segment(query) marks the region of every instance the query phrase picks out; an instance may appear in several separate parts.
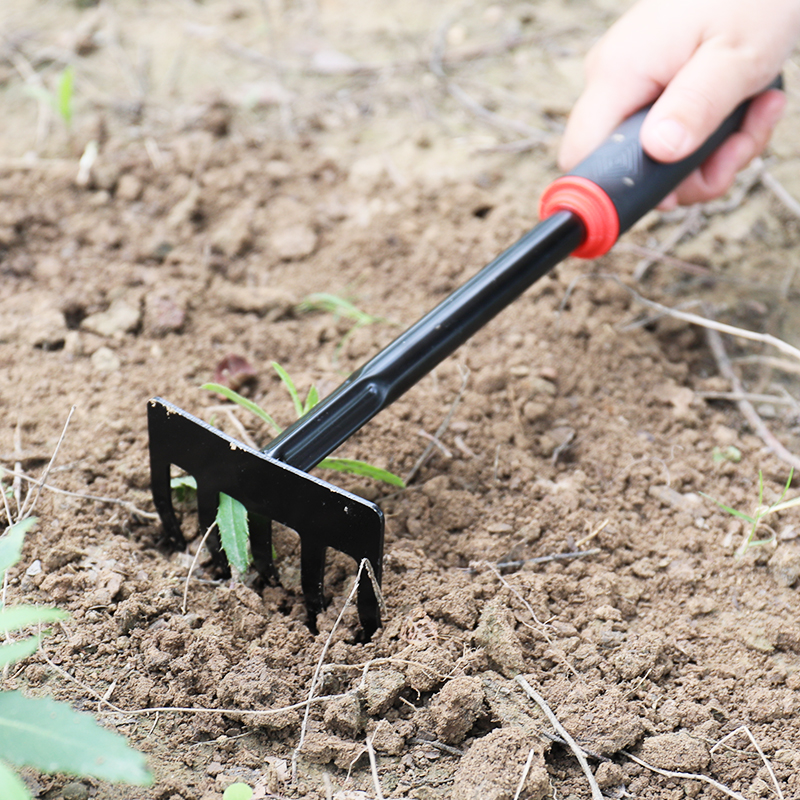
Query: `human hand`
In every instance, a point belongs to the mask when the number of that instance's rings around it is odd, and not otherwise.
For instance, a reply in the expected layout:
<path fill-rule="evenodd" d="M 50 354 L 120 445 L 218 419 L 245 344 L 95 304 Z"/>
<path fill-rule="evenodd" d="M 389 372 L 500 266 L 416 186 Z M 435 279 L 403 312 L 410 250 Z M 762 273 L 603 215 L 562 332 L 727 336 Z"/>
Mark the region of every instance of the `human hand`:
<path fill-rule="evenodd" d="M 641 129 L 641 142 L 645 152 L 657 161 L 672 162 L 688 156 L 704 142 L 740 102 L 760 92 L 777 75 L 800 34 L 800 0 L 640 0 L 616 22 L 588 54 L 586 61 L 586 86 L 570 116 L 559 153 L 559 166 L 567 172 L 602 143 L 620 122 L 644 106 L 655 101 Z M 659 205 L 663 208 L 709 200 L 728 191 L 737 173 L 765 148 L 785 106 L 785 95 L 776 89 L 759 94 L 752 102 L 740 130 L 731 136 L 705 162 Z"/>

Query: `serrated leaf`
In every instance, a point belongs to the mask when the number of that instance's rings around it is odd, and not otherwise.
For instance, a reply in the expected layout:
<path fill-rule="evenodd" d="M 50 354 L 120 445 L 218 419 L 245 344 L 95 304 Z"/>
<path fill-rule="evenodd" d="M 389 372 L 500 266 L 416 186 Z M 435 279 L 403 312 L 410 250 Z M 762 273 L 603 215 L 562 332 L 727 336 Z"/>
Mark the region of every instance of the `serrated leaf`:
<path fill-rule="evenodd" d="M 0 796 L 5 800 L 33 800 L 27 788 L 20 778 L 5 764 L 0 761 Z"/>
<path fill-rule="evenodd" d="M 379 480 L 400 488 L 405 488 L 405 484 L 402 478 L 388 471 L 362 461 L 350 459 L 336 458 L 326 458 L 317 465 L 321 468 L 332 469 L 337 471 L 346 472 Z"/>
<path fill-rule="evenodd" d="M 246 572 L 251 562 L 250 552 L 248 548 L 249 534 L 249 528 L 246 508 L 238 501 L 224 493 L 220 493 L 218 510 L 216 519 L 219 532 L 221 545 L 230 563 L 241 576 Z"/>
<path fill-rule="evenodd" d="M 150 785 L 152 778 L 146 767 L 144 756 L 128 746 L 124 738 L 99 726 L 91 716 L 74 711 L 69 705 L 46 698 L 28 699 L 18 692 L 1 692 L 0 697 L 0 751 L 6 759 L 18 767 L 30 766 L 47 773 L 58 772 L 89 776 L 114 782 L 123 782 L 141 785 Z"/>
<path fill-rule="evenodd" d="M 269 414 L 254 402 L 236 392 L 228 387 L 215 383 L 206 383 L 200 388 L 214 392 L 239 405 L 257 416 L 280 433 L 282 429 Z"/>
<path fill-rule="evenodd" d="M 19 641 L 5 644 L 0 647 L 0 669 L 4 668 L 6 665 L 20 661 L 32 654 L 39 648 L 40 636 L 33 636 Z M 0 797 L 4 796 L 0 794 Z"/>
<path fill-rule="evenodd" d="M 300 398 L 295 385 L 293 381 L 284 368 L 278 363 L 273 361 L 272 365 L 290 394 L 295 410 L 297 417 L 303 416 L 304 411 L 303 403 Z"/>
<path fill-rule="evenodd" d="M 68 619 L 69 615 L 65 612 L 55 608 L 24 605 L 19 605 L 0 611 L 0 631 L 11 632 L 33 625 L 60 621 Z"/>
<path fill-rule="evenodd" d="M 0 539 L 0 580 L 7 569 L 15 564 L 21 558 L 22 547 L 25 534 L 36 524 L 37 520 L 35 517 L 29 517 L 10 526 Z"/>

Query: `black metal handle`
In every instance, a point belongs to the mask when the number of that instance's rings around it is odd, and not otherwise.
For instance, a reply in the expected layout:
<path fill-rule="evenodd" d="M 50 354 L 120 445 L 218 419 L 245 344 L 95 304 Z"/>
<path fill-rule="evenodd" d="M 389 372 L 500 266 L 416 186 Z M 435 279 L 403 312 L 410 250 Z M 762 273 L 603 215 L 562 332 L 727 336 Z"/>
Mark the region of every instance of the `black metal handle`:
<path fill-rule="evenodd" d="M 593 223 L 581 209 L 565 205 L 546 210 L 546 219 L 473 277 L 341 384 L 332 394 L 279 435 L 262 452 L 301 470 L 308 470 L 323 459 L 385 407 L 389 405 L 566 256 L 587 246 Z M 608 212 L 618 216 L 618 227 L 608 245 L 672 190 L 739 125 L 747 108 L 744 103 L 723 124 L 700 150 L 677 164 L 658 164 L 642 152 L 638 135 L 646 110 L 639 112 L 622 124 L 605 143 L 568 175 L 552 184 L 551 189 L 563 182 L 582 181 L 603 197 Z M 771 86 L 780 87 L 780 78 Z"/>
<path fill-rule="evenodd" d="M 355 372 L 328 397 L 277 437 L 263 450 L 265 454 L 303 470 L 313 467 L 380 411 L 400 396 L 536 281 L 577 247 L 583 237 L 583 228 L 579 218 L 568 212 L 561 212 L 538 225 Z"/>

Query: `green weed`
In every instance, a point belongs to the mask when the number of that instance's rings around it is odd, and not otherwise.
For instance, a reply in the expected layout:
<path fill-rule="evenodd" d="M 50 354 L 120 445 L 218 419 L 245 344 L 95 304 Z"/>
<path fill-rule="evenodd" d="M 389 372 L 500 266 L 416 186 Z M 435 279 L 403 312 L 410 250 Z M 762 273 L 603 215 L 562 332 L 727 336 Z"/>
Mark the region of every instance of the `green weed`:
<path fill-rule="evenodd" d="M 60 772 L 140 785 L 149 785 L 152 781 L 143 756 L 128 746 L 124 738 L 99 726 L 91 716 L 74 711 L 69 705 L 46 698 L 29 698 L 16 691 L 0 691 L 0 796 L 5 800 L 32 800 L 30 792 L 8 763 L 18 767 L 33 767 L 43 772 Z M 8 636 L 34 625 L 44 625 L 68 619 L 68 614 L 55 608 L 23 605 L 0 609 L 0 633 Z M 20 560 L 24 535 L 37 521 L 33 518 L 27 518 L 11 526 L 0 539 L 0 584 L 8 569 Z M 38 649 L 42 633 L 0 645 L 0 667 L 4 668 L 29 656 Z"/>
<path fill-rule="evenodd" d="M 348 300 L 332 294 L 322 292 L 309 294 L 297 307 L 297 311 L 304 312 L 320 311 L 333 314 L 336 319 L 346 319 L 353 323 L 351 328 L 345 333 L 336 346 L 334 361 L 347 341 L 357 330 L 370 324 L 387 323 L 388 319 L 371 315 L 361 310 Z"/>
<path fill-rule="evenodd" d="M 757 539 L 758 530 L 767 516 L 787 509 L 791 507 L 800 505 L 800 496 L 784 501 L 792 481 L 794 469 L 792 468 L 782 493 L 778 500 L 768 506 L 764 506 L 764 488 L 762 470 L 758 474 L 758 502 L 752 513 L 748 514 L 729 506 L 702 492 L 701 495 L 711 500 L 719 507 L 731 515 L 744 521 L 750 526 L 747 536 L 736 552 L 737 558 L 741 558 L 750 548 L 769 544 L 774 541 L 774 532 L 767 538 Z"/>
<path fill-rule="evenodd" d="M 73 116 L 74 85 L 75 81 L 74 70 L 71 65 L 67 65 L 59 74 L 56 81 L 55 91 L 50 91 L 42 85 L 34 85 L 29 87 L 29 92 L 37 98 L 53 108 L 62 120 L 67 129 L 71 128 Z"/>

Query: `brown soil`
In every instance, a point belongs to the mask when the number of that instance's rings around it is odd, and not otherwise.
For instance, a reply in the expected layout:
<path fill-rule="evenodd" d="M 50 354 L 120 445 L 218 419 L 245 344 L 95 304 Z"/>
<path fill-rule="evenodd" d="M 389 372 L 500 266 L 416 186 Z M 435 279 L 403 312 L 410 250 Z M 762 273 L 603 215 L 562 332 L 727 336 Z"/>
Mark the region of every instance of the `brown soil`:
<path fill-rule="evenodd" d="M 313 383 L 323 393 L 532 226 L 538 193 L 553 175 L 558 131 L 579 89 L 581 56 L 625 3 L 476 3 L 446 11 L 428 2 L 229 2 L 123 6 L 21 2 L 4 14 L 0 77 L 8 111 L 0 122 L 0 382 L 2 466 L 41 476 L 72 406 L 76 407 L 47 483 L 72 494 L 43 491 L 35 509 L 40 522 L 8 584 L 9 602 L 56 603 L 73 616 L 45 640 L 44 651 L 9 672 L 2 686 L 59 697 L 95 714 L 146 753 L 157 780 L 149 790 L 28 774 L 35 796 L 215 800 L 236 779 L 259 787 L 259 797 L 376 797 L 365 742 L 371 736 L 384 796 L 420 798 L 589 798 L 588 783 L 571 753 L 514 678 L 523 674 L 582 747 L 608 797 L 720 797 L 706 782 L 656 774 L 624 756 L 626 750 L 665 770 L 702 773 L 748 798 L 776 796 L 770 773 L 743 731 L 711 750 L 727 734 L 746 725 L 768 758 L 785 797 L 800 797 L 800 519 L 789 510 L 774 525 L 776 541 L 736 559 L 745 526 L 699 495 L 700 491 L 750 513 L 762 469 L 767 503 L 779 497 L 788 473 L 728 401 L 702 397 L 701 392 L 727 390 L 702 331 L 667 317 L 626 329 L 645 312 L 624 289 L 598 275 L 615 275 L 631 286 L 638 256 L 630 250 L 688 231 L 672 255 L 703 267 L 700 277 L 659 263 L 636 289 L 671 306 L 700 298 L 722 319 L 800 342 L 796 305 L 800 223 L 760 184 L 688 225 L 684 214 L 649 215 L 615 252 L 597 263 L 567 261 L 341 448 L 340 452 L 407 475 L 459 397 L 451 422 L 411 485 L 401 493 L 349 475 L 324 477 L 379 503 L 387 515 L 384 628 L 363 645 L 352 607 L 332 636 L 317 694 L 336 696 L 313 705 L 294 785 L 287 767 L 300 736 L 303 708 L 269 712 L 302 702 L 353 580 L 355 564 L 333 555 L 327 583 L 331 601 L 314 636 L 307 627 L 291 537 L 278 550 L 283 587 L 223 581 L 202 556 L 182 614 L 183 585 L 198 541 L 192 507 L 183 510 L 189 553 L 163 549 L 150 501 L 145 409 L 156 393 L 239 436 L 217 398 L 199 388 L 229 353 L 243 356 L 257 371 L 250 395 L 286 425 L 292 407 L 269 362 L 280 362 L 304 391 Z M 70 133 L 23 89 L 31 69 L 51 88 L 66 58 L 76 65 L 75 116 Z M 800 197 L 796 66 L 789 65 L 790 114 L 772 145 L 771 172 Z M 346 297 L 383 321 L 357 329 L 327 313 L 298 311 L 297 302 L 315 290 Z M 797 405 L 760 402 L 759 412 L 788 448 L 800 451 Z M 787 375 L 763 364 L 741 367 L 749 391 L 774 395 L 797 390 Z M 446 91 L 428 65 L 444 43 L 446 73 L 484 109 L 478 116 Z M 78 180 L 78 159 L 92 137 L 100 143 L 95 164 Z M 519 154 L 503 146 L 537 131 L 543 142 Z M 266 443 L 267 427 L 237 411 L 250 437 Z M 591 548 L 594 554 L 541 564 L 528 560 Z M 759 347 L 726 340 L 730 355 L 759 355 Z M 732 445 L 742 453 L 739 462 L 714 457 Z"/>

